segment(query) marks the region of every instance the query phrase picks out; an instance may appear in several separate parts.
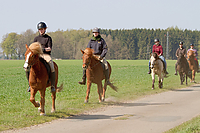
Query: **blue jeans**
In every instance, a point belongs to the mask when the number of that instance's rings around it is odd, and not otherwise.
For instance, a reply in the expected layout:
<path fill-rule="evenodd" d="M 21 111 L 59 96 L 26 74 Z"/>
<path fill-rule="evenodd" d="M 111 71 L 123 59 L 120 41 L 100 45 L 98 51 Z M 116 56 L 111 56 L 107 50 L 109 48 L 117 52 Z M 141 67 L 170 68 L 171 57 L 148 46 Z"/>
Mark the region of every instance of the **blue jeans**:
<path fill-rule="evenodd" d="M 167 68 L 167 64 L 165 59 L 164 56 L 159 56 L 160 59 L 164 62 L 165 68 L 166 69 Z M 149 61 L 149 71 L 150 69 L 150 59 Z"/>

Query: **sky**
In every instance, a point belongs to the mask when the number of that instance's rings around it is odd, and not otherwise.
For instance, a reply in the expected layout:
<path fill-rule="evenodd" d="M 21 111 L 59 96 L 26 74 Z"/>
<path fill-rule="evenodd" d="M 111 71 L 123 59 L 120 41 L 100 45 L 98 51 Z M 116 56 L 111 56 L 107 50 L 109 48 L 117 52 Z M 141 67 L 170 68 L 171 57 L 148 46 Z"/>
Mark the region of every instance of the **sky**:
<path fill-rule="evenodd" d="M 180 29 L 200 30 L 200 0 L 97 0 L 32 0 L 1 0 L 0 17 L 0 36 L 1 42 L 3 35 L 13 32 L 20 34 L 28 29 L 31 29 L 36 32 L 37 31 L 36 26 L 38 23 L 42 21 L 46 23 L 48 27 L 47 32 L 53 32 L 59 30 L 81 29 L 89 30 L 95 27 L 98 27 L 104 29 L 132 29 L 136 28 L 157 29 L 166 29 L 169 27 L 176 26 Z"/>

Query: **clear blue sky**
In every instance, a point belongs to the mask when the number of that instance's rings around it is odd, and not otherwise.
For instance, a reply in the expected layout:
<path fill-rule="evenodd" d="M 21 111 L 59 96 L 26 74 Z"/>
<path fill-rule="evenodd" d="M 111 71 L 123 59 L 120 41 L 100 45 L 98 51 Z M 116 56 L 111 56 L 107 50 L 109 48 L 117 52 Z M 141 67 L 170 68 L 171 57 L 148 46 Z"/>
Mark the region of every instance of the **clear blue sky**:
<path fill-rule="evenodd" d="M 72 29 L 91 29 L 95 27 L 99 27 L 105 29 L 123 29 L 144 28 L 165 29 L 172 26 L 177 26 L 182 29 L 200 30 L 200 0 L 97 0 L 32 0 L 1 0 L 0 17 L 0 38 L 2 41 L 2 36 L 8 33 L 12 32 L 21 33 L 29 29 L 36 31 L 36 26 L 38 22 L 43 21 L 49 26 L 47 31 L 55 31 L 59 29 L 63 30 Z"/>

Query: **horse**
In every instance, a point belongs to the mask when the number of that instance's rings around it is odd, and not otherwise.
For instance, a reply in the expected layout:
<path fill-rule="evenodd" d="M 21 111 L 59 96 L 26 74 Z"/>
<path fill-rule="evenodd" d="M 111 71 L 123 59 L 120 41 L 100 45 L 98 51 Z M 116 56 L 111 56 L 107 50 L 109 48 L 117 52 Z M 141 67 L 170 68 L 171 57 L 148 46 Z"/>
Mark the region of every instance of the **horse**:
<path fill-rule="evenodd" d="M 90 48 L 87 48 L 83 51 L 82 49 L 81 51 L 83 55 L 82 57 L 83 61 L 83 63 L 82 68 L 86 70 L 87 86 L 87 90 L 85 100 L 85 101 L 83 102 L 88 103 L 89 95 L 92 82 L 93 83 L 97 84 L 98 92 L 97 90 L 99 97 L 99 102 L 103 102 L 105 99 L 105 94 L 107 87 L 106 80 L 102 89 L 102 80 L 105 79 L 104 72 L 103 72 L 104 70 L 101 63 L 93 53 L 94 53 L 94 50 Z M 116 93 L 118 88 L 111 83 L 109 86 L 115 91 L 116 91 Z M 109 63 L 110 62 L 106 62 L 108 63 L 109 73 L 109 78 L 111 74 L 111 67 Z"/>
<path fill-rule="evenodd" d="M 155 77 L 156 74 L 158 77 L 159 84 L 159 88 L 162 88 L 163 86 L 163 82 L 165 74 L 164 71 L 164 65 L 162 61 L 157 54 L 158 53 L 153 52 L 155 53 L 151 53 L 150 56 L 150 66 L 151 70 L 152 82 L 152 89 L 154 89 Z"/>
<path fill-rule="evenodd" d="M 198 68 L 196 64 L 197 64 L 195 58 L 194 52 L 191 50 L 189 50 L 187 54 L 188 60 L 187 58 L 189 65 L 189 67 L 192 72 L 192 75 L 191 82 L 195 82 L 195 74 L 198 70 Z"/>
<path fill-rule="evenodd" d="M 177 70 L 179 73 L 181 84 L 182 86 L 185 79 L 186 81 L 186 86 L 187 84 L 187 77 L 191 78 L 191 75 L 188 75 L 189 69 L 187 60 L 183 54 L 184 53 L 179 53 L 177 61 Z"/>
<path fill-rule="evenodd" d="M 38 111 L 40 112 L 40 115 L 45 115 L 45 108 L 44 110 L 45 102 L 45 92 L 47 87 L 51 86 L 51 84 L 52 83 L 48 82 L 49 78 L 47 70 L 45 66 L 41 61 L 41 59 L 40 55 L 44 53 L 42 51 L 41 44 L 38 42 L 34 42 L 28 47 L 27 43 L 26 45 L 25 60 L 24 68 L 25 71 L 30 71 L 29 79 L 29 83 L 31 90 L 30 102 L 36 107 L 38 107 Z M 51 92 L 53 93 L 52 94 L 51 96 L 52 98 L 52 107 L 51 111 L 52 113 L 55 112 L 55 105 L 56 93 L 57 92 L 59 92 L 63 89 L 63 85 L 62 83 L 60 87 L 57 87 L 58 77 L 58 67 L 56 63 L 54 62 L 55 71 L 56 79 L 55 84 L 56 92 Z M 35 96 L 37 92 L 39 90 L 41 99 L 40 98 L 40 103 L 37 101 L 35 101 Z"/>

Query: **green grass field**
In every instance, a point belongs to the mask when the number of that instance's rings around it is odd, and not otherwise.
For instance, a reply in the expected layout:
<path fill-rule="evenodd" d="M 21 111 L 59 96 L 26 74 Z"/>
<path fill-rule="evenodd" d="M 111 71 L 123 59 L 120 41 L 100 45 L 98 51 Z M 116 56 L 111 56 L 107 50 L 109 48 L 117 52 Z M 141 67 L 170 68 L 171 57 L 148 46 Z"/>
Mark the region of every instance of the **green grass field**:
<path fill-rule="evenodd" d="M 106 98 L 112 97 L 113 101 L 101 103 L 98 102 L 97 86 L 93 83 L 91 90 L 89 103 L 85 105 L 84 101 L 86 93 L 86 86 L 82 86 L 78 84 L 82 77 L 82 60 L 58 60 L 54 61 L 58 64 L 59 70 L 59 79 L 58 86 L 62 83 L 64 83 L 64 91 L 57 93 L 56 106 L 56 113 L 50 113 L 51 109 L 51 94 L 48 88 L 46 94 L 46 104 L 45 106 L 46 116 L 40 116 L 36 108 L 32 104 L 29 100 L 31 94 L 27 92 L 28 83 L 23 68 L 24 60 L 0 60 L 0 87 L 1 85 L 0 94 L 0 131 L 11 129 L 20 128 L 38 124 L 50 121 L 54 119 L 66 117 L 73 115 L 79 114 L 89 110 L 114 104 L 118 102 L 122 102 L 128 100 L 133 100 L 137 98 L 145 96 L 179 88 L 183 88 L 187 85 L 180 85 L 179 76 L 174 76 L 174 67 L 175 61 L 167 60 L 168 66 L 169 77 L 164 79 L 164 84 L 163 89 L 159 89 L 157 79 L 156 77 L 155 90 L 151 90 L 151 82 L 152 84 L 151 75 L 147 75 L 148 67 L 148 60 L 111 60 L 109 61 L 112 67 L 111 81 L 116 85 L 119 89 L 117 93 L 109 87 L 106 92 Z M 36 96 L 36 100 L 39 101 L 40 100 L 39 91 Z M 200 78 L 199 74 L 197 74 L 196 81 L 199 82 Z M 190 86 L 194 83 L 189 83 Z"/>

